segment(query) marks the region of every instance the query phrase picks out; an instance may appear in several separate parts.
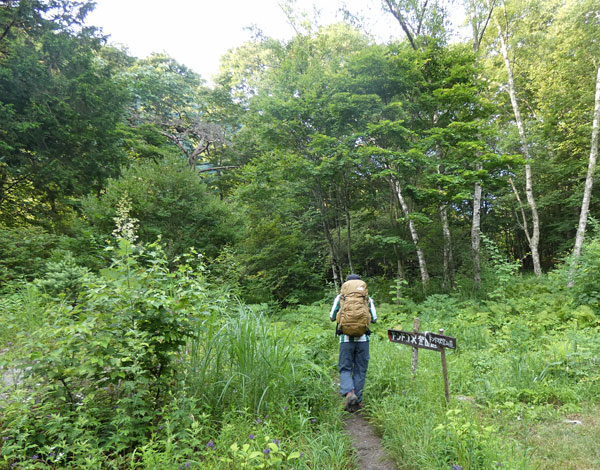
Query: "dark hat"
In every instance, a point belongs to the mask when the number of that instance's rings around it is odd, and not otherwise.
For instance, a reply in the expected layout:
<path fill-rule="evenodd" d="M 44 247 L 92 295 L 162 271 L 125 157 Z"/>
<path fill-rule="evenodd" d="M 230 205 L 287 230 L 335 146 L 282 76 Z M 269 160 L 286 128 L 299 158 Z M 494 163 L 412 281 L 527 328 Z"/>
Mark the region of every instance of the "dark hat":
<path fill-rule="evenodd" d="M 362 278 L 359 275 L 355 274 L 350 274 L 346 277 L 346 281 L 355 280 L 359 280 Z"/>

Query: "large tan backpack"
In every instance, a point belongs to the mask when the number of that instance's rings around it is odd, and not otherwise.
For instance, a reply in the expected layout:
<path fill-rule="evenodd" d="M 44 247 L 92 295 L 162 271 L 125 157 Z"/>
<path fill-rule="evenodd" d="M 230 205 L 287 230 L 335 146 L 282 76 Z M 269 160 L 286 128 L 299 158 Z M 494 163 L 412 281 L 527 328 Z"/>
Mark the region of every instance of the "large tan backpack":
<path fill-rule="evenodd" d="M 369 302 L 367 284 L 361 280 L 349 280 L 344 283 L 341 288 L 340 307 L 336 317 L 336 321 L 338 325 L 338 331 L 349 336 L 359 337 L 367 333 L 371 318 L 369 308 Z"/>

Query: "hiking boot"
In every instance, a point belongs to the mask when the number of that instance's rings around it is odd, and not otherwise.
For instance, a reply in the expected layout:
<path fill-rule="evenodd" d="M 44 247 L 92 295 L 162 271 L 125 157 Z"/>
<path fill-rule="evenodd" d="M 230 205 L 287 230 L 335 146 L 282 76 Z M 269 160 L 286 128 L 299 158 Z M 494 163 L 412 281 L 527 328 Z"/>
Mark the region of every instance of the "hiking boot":
<path fill-rule="evenodd" d="M 344 410 L 348 412 L 352 412 L 356 411 L 358 403 L 358 399 L 354 392 L 349 392 L 346 396 L 344 407 Z"/>
<path fill-rule="evenodd" d="M 354 413 L 362 410 L 362 403 L 361 403 L 357 401 L 354 405 L 350 405 L 349 407 L 349 411 L 350 413 Z"/>

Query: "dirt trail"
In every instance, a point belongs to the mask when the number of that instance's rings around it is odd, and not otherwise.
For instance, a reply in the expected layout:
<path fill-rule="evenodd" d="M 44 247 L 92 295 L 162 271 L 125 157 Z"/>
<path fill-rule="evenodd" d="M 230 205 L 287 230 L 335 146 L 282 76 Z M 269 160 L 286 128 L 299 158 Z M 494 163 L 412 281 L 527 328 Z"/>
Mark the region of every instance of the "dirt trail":
<path fill-rule="evenodd" d="M 381 443 L 381 439 L 376 435 L 372 426 L 365 418 L 360 411 L 349 416 L 345 421 L 345 427 L 352 441 L 359 458 L 359 468 L 362 470 L 396 470 L 396 467 L 391 460 L 386 455 Z"/>

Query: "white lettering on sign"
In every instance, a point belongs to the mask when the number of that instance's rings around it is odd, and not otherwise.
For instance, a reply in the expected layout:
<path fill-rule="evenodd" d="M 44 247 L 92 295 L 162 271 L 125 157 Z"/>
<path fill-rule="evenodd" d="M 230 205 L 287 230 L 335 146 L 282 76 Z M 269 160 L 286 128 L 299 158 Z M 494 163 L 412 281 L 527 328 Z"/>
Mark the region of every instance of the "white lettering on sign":
<path fill-rule="evenodd" d="M 444 348 L 456 349 L 456 338 L 435 334 L 428 332 L 423 333 L 411 332 L 390 329 L 388 332 L 388 336 L 390 341 L 409 345 L 414 347 L 440 351 Z"/>
<path fill-rule="evenodd" d="M 456 341 L 452 342 L 452 339 L 448 337 L 444 337 L 440 335 L 433 336 L 427 333 L 426 332 L 426 336 L 429 336 L 428 341 L 429 339 L 430 343 L 435 344 L 441 347 L 445 347 L 454 349 L 456 346 L 455 347 L 455 342 Z"/>

